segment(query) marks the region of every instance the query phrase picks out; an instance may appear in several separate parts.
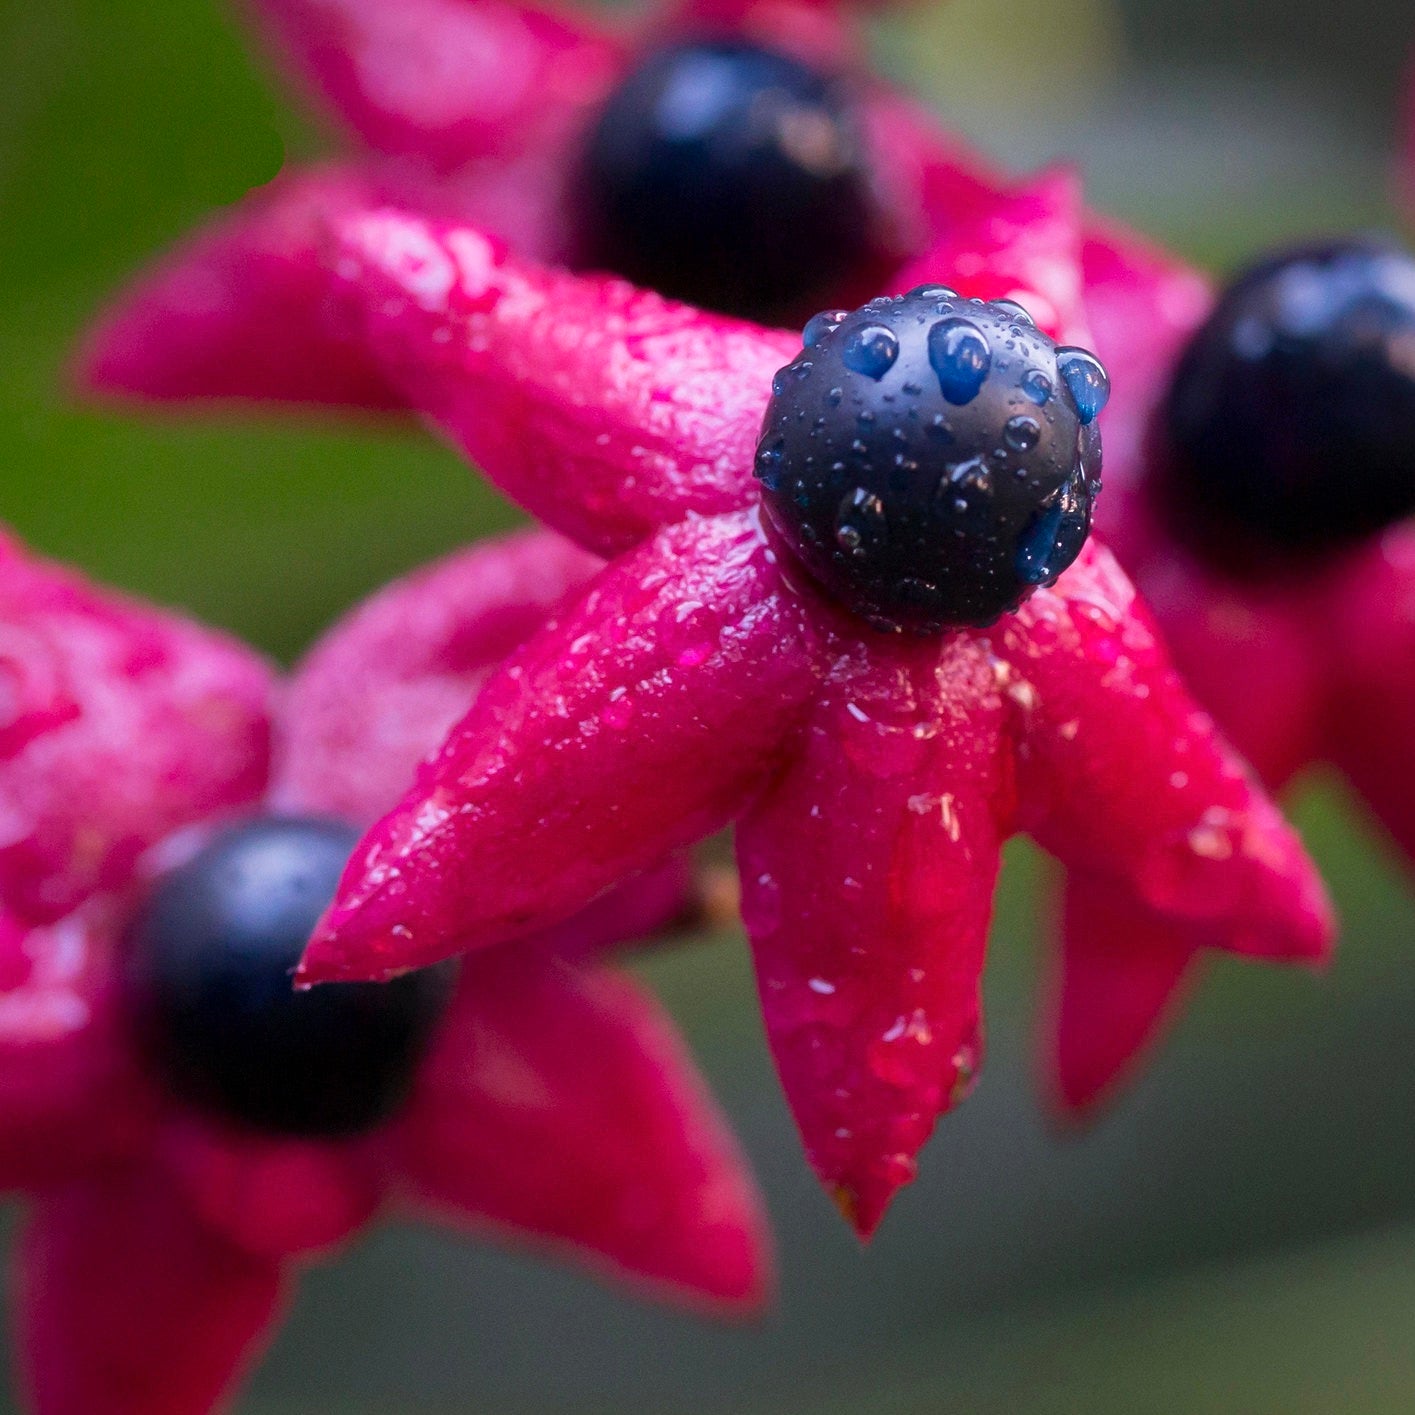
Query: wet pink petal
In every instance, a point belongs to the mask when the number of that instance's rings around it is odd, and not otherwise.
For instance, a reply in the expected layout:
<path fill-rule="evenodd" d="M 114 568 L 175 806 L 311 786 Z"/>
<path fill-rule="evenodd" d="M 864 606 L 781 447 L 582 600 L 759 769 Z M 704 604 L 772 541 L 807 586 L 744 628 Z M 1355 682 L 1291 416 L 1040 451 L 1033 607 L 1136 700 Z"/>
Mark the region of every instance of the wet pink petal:
<path fill-rule="evenodd" d="M 401 1131 L 400 1161 L 409 1197 L 438 1217 L 506 1229 L 569 1246 L 615 1273 L 730 1307 L 755 1307 L 769 1289 L 771 1263 L 760 1198 L 723 1120 L 695 1074 L 665 1015 L 627 979 L 603 970 L 588 974 L 518 945 L 465 959 L 460 992 Z"/>
<path fill-rule="evenodd" d="M 641 38 L 641 47 L 661 33 L 665 41 L 724 31 L 819 65 L 840 68 L 859 64 L 863 44 L 851 11 L 869 8 L 873 0 L 861 0 L 854 4 L 837 0 L 680 0 L 663 8 L 661 15 L 648 15 L 649 33 Z"/>
<path fill-rule="evenodd" d="M 268 765 L 270 671 L 262 660 L 224 636 L 153 608 L 97 589 L 81 577 L 30 555 L 9 539 L 0 541 L 0 897 L 8 908 L 34 922 L 57 920 L 95 891 L 123 886 L 140 852 L 181 826 L 252 803 L 265 787 Z"/>
<path fill-rule="evenodd" d="M 281 735 L 271 799 L 279 808 L 322 812 L 367 825 L 399 800 L 420 761 L 434 751 L 473 701 L 487 677 L 509 653 L 543 625 L 554 607 L 593 578 L 603 563 L 552 532 L 526 531 L 478 544 L 392 584 L 357 607 L 319 641 L 296 670 L 283 706 Z"/>
<path fill-rule="evenodd" d="M 562 918 L 632 872 L 725 824 L 738 812 L 814 687 L 816 669 L 801 601 L 782 584 L 753 512 L 677 524 L 605 570 L 580 603 L 511 657 L 395 811 L 378 824 L 355 852 L 336 901 L 317 930 L 301 969 L 306 982 L 383 977 Z"/>
<path fill-rule="evenodd" d="M 475 157 L 535 152 L 541 157 L 563 143 L 587 110 L 603 95 L 622 62 L 622 45 L 589 24 L 582 5 L 562 8 L 503 0 L 247 0 L 298 76 L 367 146 L 383 153 L 417 158 L 450 173 Z"/>
<path fill-rule="evenodd" d="M 193 1113 L 173 1112 L 160 1139 L 157 1154 L 179 1186 L 182 1201 L 225 1241 L 253 1255 L 272 1259 L 335 1247 L 373 1218 L 383 1192 L 373 1143 L 289 1139 L 233 1129 Z"/>
<path fill-rule="evenodd" d="M 877 85 L 865 95 L 864 120 L 874 163 L 874 174 L 885 209 L 891 213 L 897 229 L 896 239 L 901 249 L 921 254 L 948 237 L 955 224 L 971 222 L 983 215 L 1000 194 L 1008 189 L 1012 181 L 945 130 L 923 105 L 884 85 Z"/>
<path fill-rule="evenodd" d="M 677 851 L 600 896 L 568 918 L 537 932 L 540 948 L 563 958 L 582 959 L 650 942 L 671 932 L 700 927 L 704 904 L 703 885 L 696 873 L 690 851 Z"/>
<path fill-rule="evenodd" d="M 404 406 L 364 350 L 335 327 L 327 311 L 330 278 L 324 256 L 328 220 L 384 197 L 372 175 L 353 166 L 332 166 L 279 177 L 170 253 L 125 292 L 88 335 L 78 358 L 76 378 L 87 390 L 150 401 L 254 399 L 341 405 L 378 410 Z"/>
<path fill-rule="evenodd" d="M 609 278 L 581 277 L 520 263 L 476 231 L 383 209 L 345 222 L 339 270 L 349 311 L 392 385 L 459 447 L 496 485 L 546 523 L 597 552 L 619 551 L 690 512 L 709 514 L 753 503 L 753 454 L 774 373 L 799 351 L 799 337 L 704 313 Z"/>
<path fill-rule="evenodd" d="M 1328 676 L 1323 653 L 1314 653 L 1324 635 L 1328 586 L 1324 577 L 1307 584 L 1264 585 L 1234 581 L 1208 570 L 1171 544 L 1133 562 L 1143 578 L 1146 604 L 1164 629 L 1166 645 L 1191 694 L 1222 724 L 1225 736 L 1239 748 L 1271 791 L 1283 786 L 1321 752 L 1320 741 L 1326 730 Z"/>
<path fill-rule="evenodd" d="M 0 914 L 0 1188 L 34 1187 L 65 1180 L 103 1160 L 133 1151 L 147 1137 L 154 1119 L 151 1099 L 130 1059 L 127 1028 L 118 1008 L 112 971 L 112 911 L 93 906 L 47 927 L 30 928 L 12 916 Z"/>
<path fill-rule="evenodd" d="M 1189 696 L 1156 636 L 1148 615 L 1111 556 L 1092 542 L 1054 588 L 1040 591 L 994 632 L 1002 689 L 1013 704 L 1024 753 L 1021 789 L 1023 825 L 1072 870 L 1138 900 L 1200 944 L 1252 955 L 1297 959 L 1320 959 L 1331 944 L 1333 923 L 1325 892 L 1295 833 Z"/>
<path fill-rule="evenodd" d="M 874 1231 L 895 1191 L 915 1176 L 915 1157 L 940 1115 L 965 1094 L 980 1061 L 980 985 L 1000 842 L 1011 814 L 1011 763 L 1003 759 L 1003 705 L 984 644 L 964 636 L 945 642 L 879 639 L 857 648 L 855 661 L 837 671 L 793 747 L 792 763 L 737 827 L 744 917 L 756 954 L 764 1015 L 781 1077 L 815 1171 L 863 1237 Z"/>
<path fill-rule="evenodd" d="M 1047 171 L 1011 192 L 997 191 L 988 202 L 954 215 L 929 251 L 908 265 L 890 283 L 900 292 L 929 283 L 946 283 L 966 297 L 986 300 L 1009 299 L 1021 304 L 1043 331 L 1058 342 L 1089 346 L 1090 335 L 1084 320 L 1080 263 L 1084 210 L 1080 179 L 1068 169 Z"/>
<path fill-rule="evenodd" d="M 1326 654 L 1320 665 L 1331 688 L 1325 747 L 1330 758 L 1350 780 L 1406 856 L 1415 860 L 1415 763 L 1404 745 L 1415 716 L 1415 525 L 1406 522 L 1355 555 L 1334 578 L 1327 604 L 1330 616 L 1318 641 Z"/>
<path fill-rule="evenodd" d="M 1137 1065 L 1141 1053 L 1155 1042 L 1195 975 L 1199 952 L 1185 928 L 1176 927 L 1095 877 L 1076 874 L 1067 881 L 1061 953 L 1054 990 L 1047 1068 L 1053 1098 L 1063 1111 L 1082 1112 L 1091 1108 Z"/>
<path fill-rule="evenodd" d="M 422 760 L 432 754 L 477 697 L 483 683 L 507 655 L 544 624 L 553 609 L 597 574 L 603 562 L 550 531 L 528 530 L 478 544 L 392 584 L 359 606 L 324 636 L 297 669 L 283 705 L 279 752 L 270 802 L 277 809 L 328 814 L 367 826 L 397 803 Z M 695 890 L 688 858 L 676 854 L 552 928 L 546 945 L 575 956 L 641 940 L 682 919 L 693 906 Z"/>
<path fill-rule="evenodd" d="M 331 274 L 328 261 L 331 223 L 354 210 L 397 200 L 473 224 L 529 257 L 552 260 L 561 252 L 558 209 L 562 196 L 555 170 L 528 160 L 477 163 L 436 182 L 420 168 L 361 160 L 287 172 L 236 205 L 139 276 L 89 331 L 75 361 L 74 380 L 87 392 L 147 402 L 242 401 L 304 403 L 378 412 L 407 409 L 405 398 L 387 384 L 372 354 L 342 325 L 331 307 Z"/>
<path fill-rule="evenodd" d="M 15 1318 L 33 1415 L 207 1415 L 259 1351 L 277 1312 L 281 1284 L 277 1266 L 237 1250 L 197 1221 L 159 1171 L 135 1167 L 72 1183 L 37 1201 L 18 1249 Z"/>

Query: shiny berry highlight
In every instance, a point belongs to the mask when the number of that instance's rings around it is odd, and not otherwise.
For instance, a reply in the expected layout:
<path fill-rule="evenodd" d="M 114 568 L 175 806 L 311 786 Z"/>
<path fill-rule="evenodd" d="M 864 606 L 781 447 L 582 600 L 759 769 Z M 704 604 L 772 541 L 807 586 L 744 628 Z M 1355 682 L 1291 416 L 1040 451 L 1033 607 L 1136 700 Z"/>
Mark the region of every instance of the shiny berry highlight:
<path fill-rule="evenodd" d="M 359 1133 L 387 1118 L 402 1103 L 447 995 L 447 978 L 442 971 L 412 973 L 389 984 L 336 984 L 296 993 L 291 977 L 315 923 L 331 899 L 359 832 L 343 824 L 318 818 L 269 818 L 229 826 L 155 883 L 129 927 L 127 985 L 137 1023 L 154 1063 L 175 1095 L 228 1119 L 266 1133 L 315 1137 Z"/>
<path fill-rule="evenodd" d="M 764 323 L 790 316 L 842 279 L 860 271 L 874 251 L 874 205 L 865 171 L 863 137 L 845 84 L 787 55 L 733 38 L 673 45 L 653 51 L 624 79 L 602 110 L 589 136 L 572 196 L 580 231 L 576 258 L 676 298 Z"/>
<path fill-rule="evenodd" d="M 1175 529 L 1211 559 L 1239 568 L 1285 560 L 1326 552 L 1363 538 L 1415 512 L 1415 259 L 1395 246 L 1371 240 L 1348 240 L 1278 253 L 1241 275 L 1228 287 L 1178 363 L 1156 426 L 1158 489 Z"/>

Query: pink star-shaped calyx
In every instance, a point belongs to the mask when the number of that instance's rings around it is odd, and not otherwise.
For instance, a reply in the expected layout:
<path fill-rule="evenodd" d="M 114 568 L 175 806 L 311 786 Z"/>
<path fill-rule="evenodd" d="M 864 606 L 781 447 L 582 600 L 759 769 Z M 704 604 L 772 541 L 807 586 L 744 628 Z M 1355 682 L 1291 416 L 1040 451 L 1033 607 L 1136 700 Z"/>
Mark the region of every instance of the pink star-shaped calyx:
<path fill-rule="evenodd" d="M 1183 687 L 1129 583 L 1104 549 L 1082 547 L 1098 470 L 1094 417 L 1105 401 L 1104 372 L 1085 351 L 1055 344 L 1028 315 L 1029 300 L 1075 330 L 1076 262 L 1037 252 L 988 212 L 927 266 L 937 280 L 963 269 L 1001 299 L 989 303 L 935 284 L 813 320 L 802 340 L 673 304 L 620 282 L 540 269 L 467 228 L 380 210 L 345 224 L 339 257 L 347 320 L 401 390 L 505 490 L 588 545 L 625 550 L 560 617 L 507 660 L 399 806 L 369 833 L 303 963 L 305 981 L 389 976 L 444 956 L 453 921 L 483 942 L 511 936 L 570 912 L 662 853 L 736 821 L 744 904 L 772 1046 L 813 1165 L 862 1234 L 874 1229 L 939 1115 L 967 1092 L 980 1060 L 979 980 L 1001 841 L 1023 829 L 1063 860 L 1087 908 L 1072 911 L 1070 948 L 1127 948 L 1108 928 L 1111 905 L 1187 942 L 1264 957 L 1319 959 L 1331 939 L 1326 898 L 1295 836 Z M 1015 199 L 1061 205 L 1067 184 L 1054 181 Z"/>

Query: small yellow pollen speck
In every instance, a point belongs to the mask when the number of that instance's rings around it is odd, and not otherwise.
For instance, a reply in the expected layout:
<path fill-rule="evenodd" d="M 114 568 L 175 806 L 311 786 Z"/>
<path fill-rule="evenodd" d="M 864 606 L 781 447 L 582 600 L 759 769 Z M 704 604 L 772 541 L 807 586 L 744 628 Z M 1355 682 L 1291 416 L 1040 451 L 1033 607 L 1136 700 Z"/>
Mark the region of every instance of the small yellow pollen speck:
<path fill-rule="evenodd" d="M 831 1197 L 838 1210 L 847 1223 L 854 1227 L 858 1227 L 858 1196 L 853 1189 L 845 1185 L 835 1185 L 831 1191 Z"/>

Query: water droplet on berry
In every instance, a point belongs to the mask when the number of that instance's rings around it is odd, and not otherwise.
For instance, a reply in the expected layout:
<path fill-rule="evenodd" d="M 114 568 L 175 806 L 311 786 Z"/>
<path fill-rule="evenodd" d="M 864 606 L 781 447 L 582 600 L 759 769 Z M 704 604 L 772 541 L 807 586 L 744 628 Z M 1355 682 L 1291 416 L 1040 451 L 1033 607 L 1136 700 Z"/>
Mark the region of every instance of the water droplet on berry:
<path fill-rule="evenodd" d="M 958 298 L 957 292 L 948 286 L 940 284 L 926 284 L 916 287 L 909 292 L 903 298 L 909 300 L 927 301 L 942 300 L 953 300 Z"/>
<path fill-rule="evenodd" d="M 808 349 L 819 346 L 827 336 L 835 331 L 848 315 L 848 311 L 828 310 L 814 315 L 804 327 L 802 338 L 803 346 Z"/>
<path fill-rule="evenodd" d="M 1018 543 L 1016 572 L 1020 580 L 1029 585 L 1039 585 L 1045 582 L 1052 573 L 1052 563 L 1062 516 L 1060 501 L 1059 497 L 1052 505 L 1039 509 Z"/>
<path fill-rule="evenodd" d="M 1014 451 L 1025 453 L 1034 449 L 1040 440 L 1041 432 L 1040 426 L 1034 418 L 1024 415 L 1019 415 L 1008 420 L 1003 429 L 1003 441 Z"/>
<path fill-rule="evenodd" d="M 1105 407 L 1110 395 L 1110 382 L 1107 372 L 1096 357 L 1086 350 L 1073 347 L 1062 347 L 1057 349 L 1057 368 L 1072 395 L 1078 414 L 1083 424 L 1090 424 Z"/>
<path fill-rule="evenodd" d="M 781 485 L 781 468 L 786 439 L 778 437 L 760 445 L 756 455 L 756 475 L 768 490 L 779 490 Z"/>
<path fill-rule="evenodd" d="M 1033 368 L 1024 373 L 1020 383 L 1021 390 L 1026 397 L 1039 406 L 1045 406 L 1051 398 L 1053 391 L 1052 381 L 1041 371 Z"/>
<path fill-rule="evenodd" d="M 1074 561 L 1089 532 L 1091 493 L 1080 469 L 1050 502 L 1039 508 L 1018 541 L 1016 571 L 1018 579 L 1031 586 L 1051 583 Z"/>
<path fill-rule="evenodd" d="M 937 377 L 944 399 L 959 406 L 970 403 L 980 391 L 991 367 L 991 350 L 985 337 L 976 325 L 965 319 L 955 317 L 938 322 L 929 330 L 928 341 L 929 361 Z"/>
<path fill-rule="evenodd" d="M 867 325 L 849 335 L 842 354 L 842 361 L 848 369 L 876 381 L 882 379 L 896 363 L 900 345 L 894 333 L 883 325 Z"/>
<path fill-rule="evenodd" d="M 1018 302 L 1008 299 L 1000 299 L 992 302 L 993 307 L 1009 314 L 1018 322 L 1029 327 L 1035 327 L 1035 321 L 1027 310 Z"/>
<path fill-rule="evenodd" d="M 858 486 L 842 498 L 837 515 L 836 530 L 836 541 L 840 548 L 852 553 L 864 551 L 876 546 L 887 537 L 887 520 L 883 504 L 879 497 Z"/>

